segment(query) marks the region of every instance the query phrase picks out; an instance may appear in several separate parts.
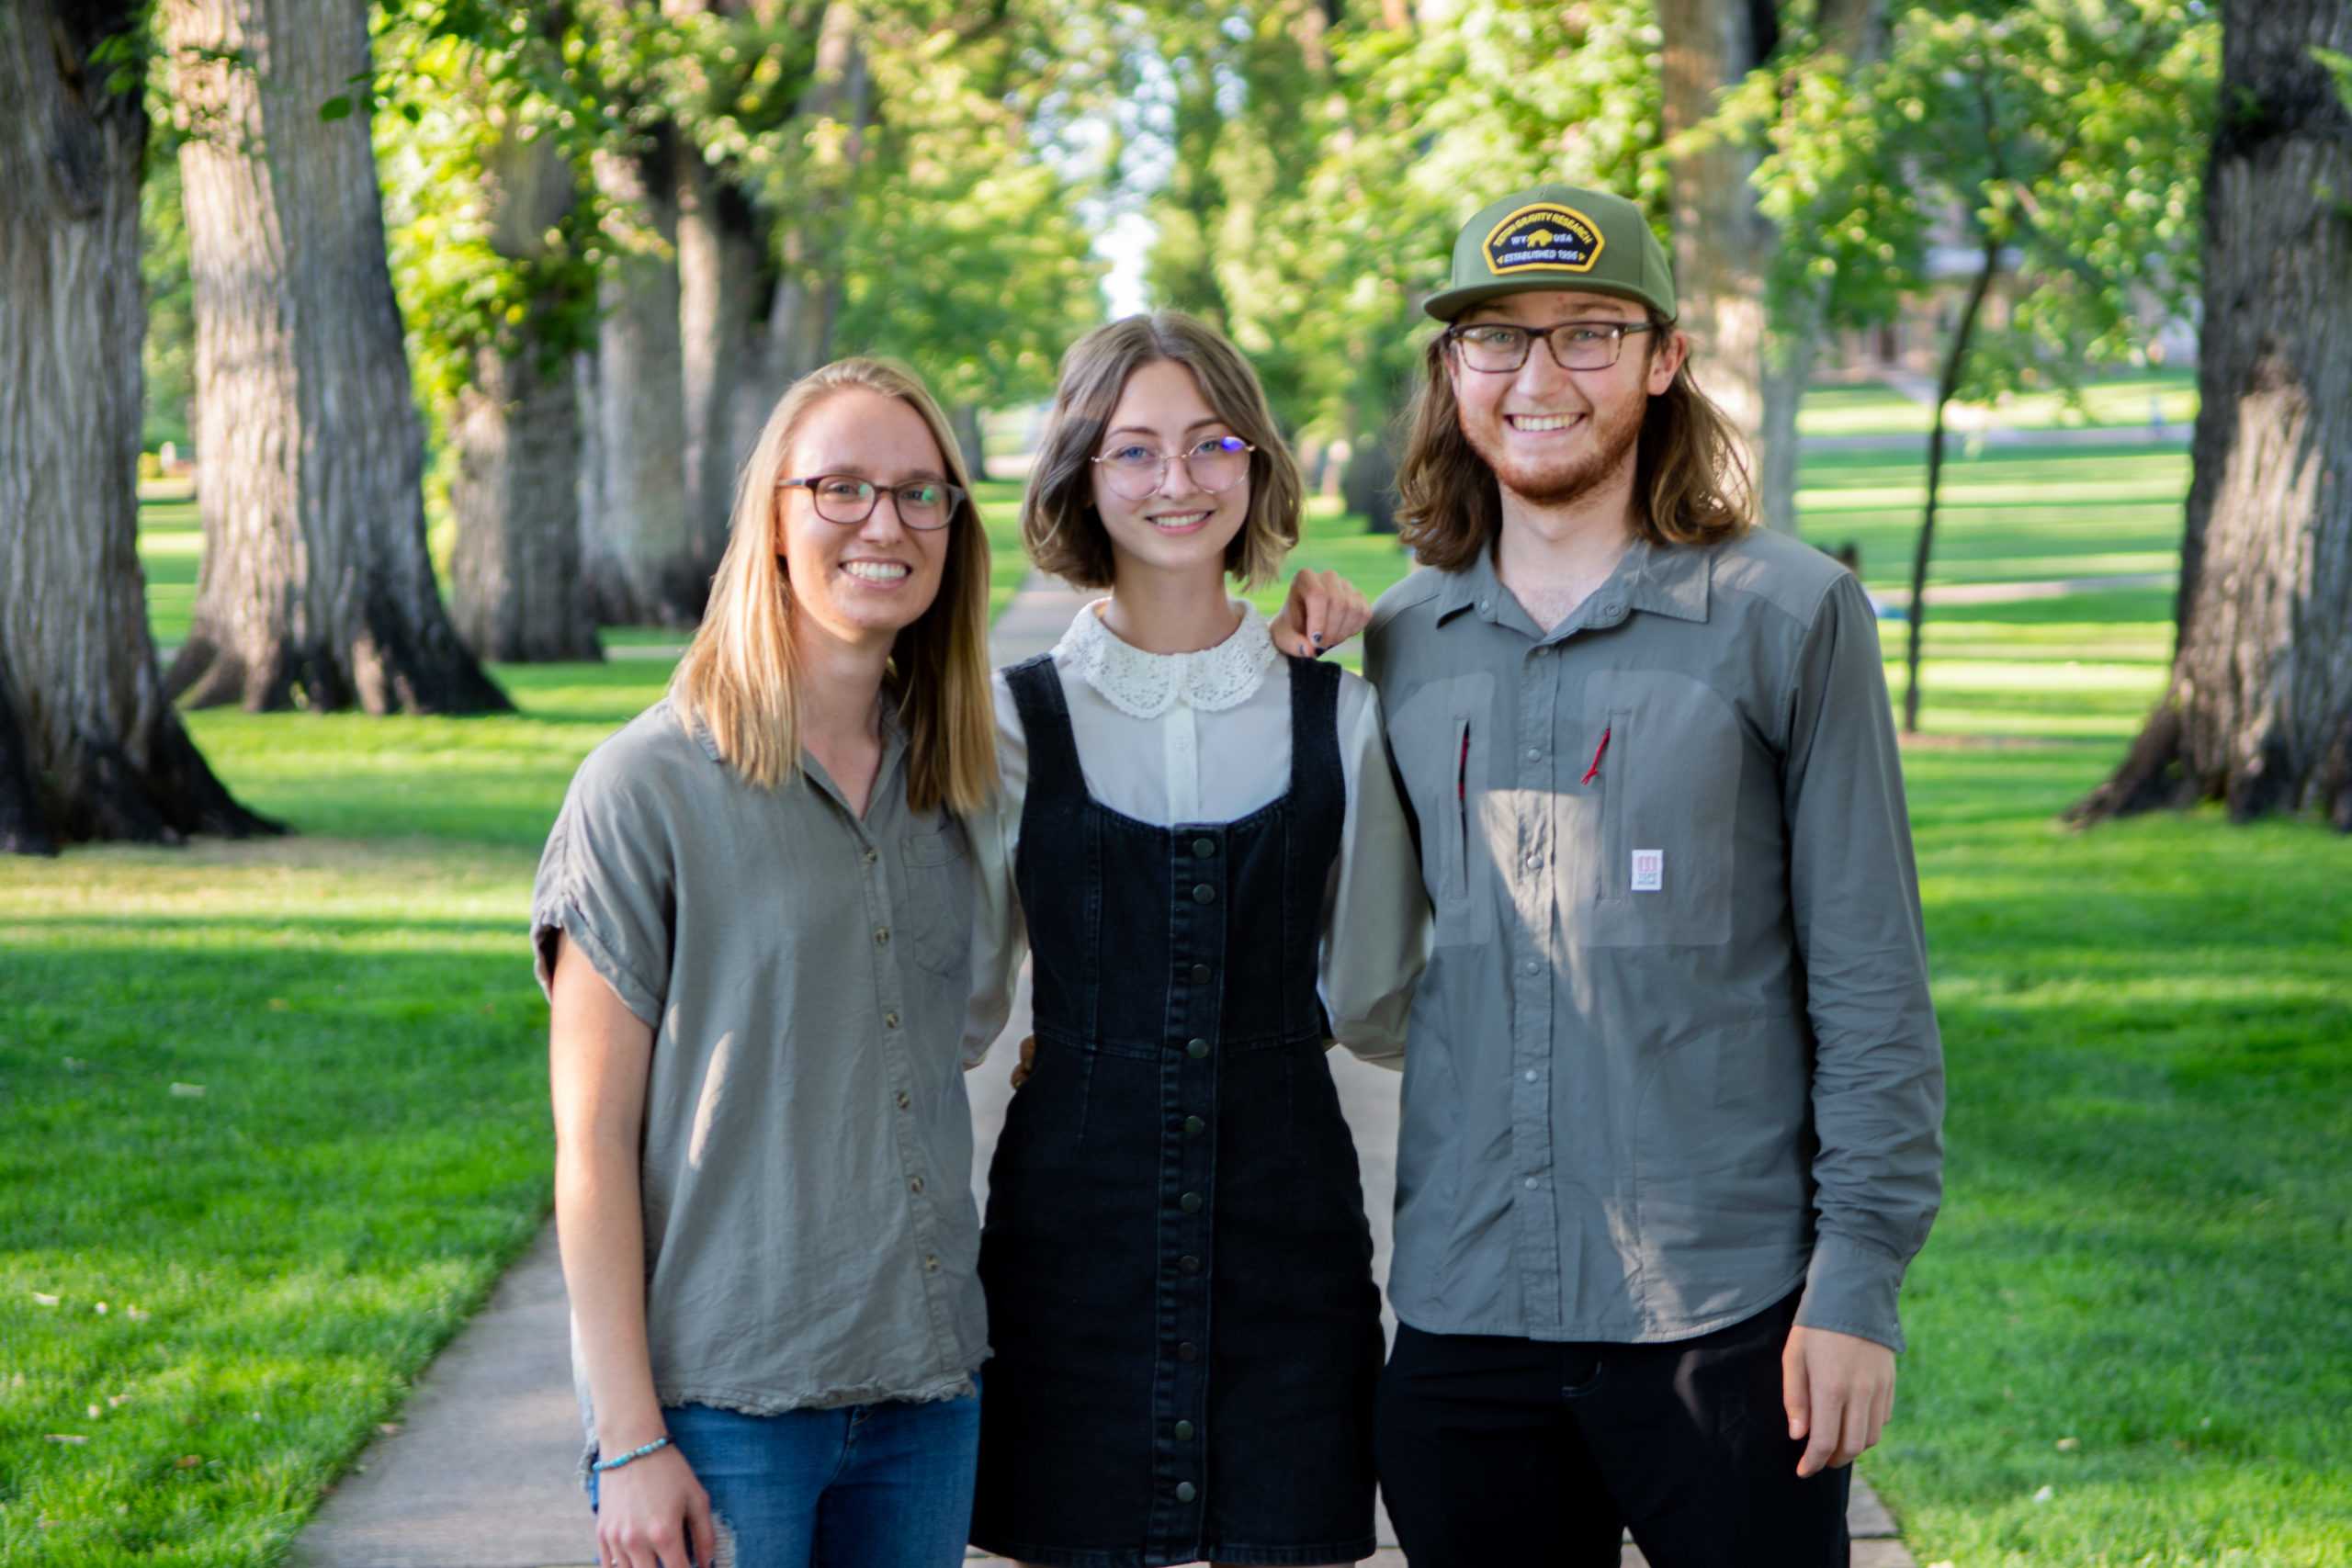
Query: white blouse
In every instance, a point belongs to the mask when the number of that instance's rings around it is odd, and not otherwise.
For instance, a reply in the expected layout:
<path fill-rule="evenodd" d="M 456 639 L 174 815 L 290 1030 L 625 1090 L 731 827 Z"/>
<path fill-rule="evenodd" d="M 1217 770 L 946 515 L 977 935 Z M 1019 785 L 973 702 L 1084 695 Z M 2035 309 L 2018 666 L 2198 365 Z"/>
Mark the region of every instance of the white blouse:
<path fill-rule="evenodd" d="M 1197 652 L 1155 655 L 1125 643 L 1103 624 L 1100 600 L 1083 609 L 1053 651 L 1087 787 L 1097 803 L 1155 825 L 1234 821 L 1270 804 L 1290 788 L 1292 688 L 1262 615 L 1243 604 L 1240 625 L 1222 643 Z M 1400 1067 L 1412 989 L 1423 964 L 1428 909 L 1419 863 L 1387 761 L 1376 694 L 1362 678 L 1341 671 L 1336 728 L 1346 799 L 1340 850 L 1325 890 L 1317 987 L 1337 1039 L 1367 1061 Z M 964 1042 L 967 1065 L 980 1061 L 1006 1021 L 1027 939 L 1012 875 L 1029 773 L 1025 736 L 1009 685 L 1001 671 L 994 682 L 1001 793 L 970 825 L 980 895 L 975 933 L 973 995 Z"/>

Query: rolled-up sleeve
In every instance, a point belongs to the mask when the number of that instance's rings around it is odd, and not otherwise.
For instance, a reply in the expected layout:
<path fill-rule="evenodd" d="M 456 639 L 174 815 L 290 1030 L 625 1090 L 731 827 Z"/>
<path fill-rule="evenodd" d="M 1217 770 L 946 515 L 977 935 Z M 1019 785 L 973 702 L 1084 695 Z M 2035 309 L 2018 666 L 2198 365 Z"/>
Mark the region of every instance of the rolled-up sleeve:
<path fill-rule="evenodd" d="M 1940 1203 L 1944 1085 L 1941 1047 L 1929 989 L 1917 879 L 1898 754 L 1872 611 L 1858 581 L 1842 573 L 1822 597 L 1792 670 L 1783 790 L 1793 924 L 1816 1051 L 1812 1089 L 1817 1234 L 1797 1322 L 1903 1348 L 1896 1297 L 1906 1268 L 1924 1242 Z"/>
<path fill-rule="evenodd" d="M 603 756 L 592 756 L 576 775 L 545 847 L 535 881 L 531 925 L 537 973 L 543 988 L 551 988 L 559 935 L 566 935 L 637 1018 L 659 1029 L 672 970 L 676 889 L 671 842 L 665 820 L 639 785 Z"/>

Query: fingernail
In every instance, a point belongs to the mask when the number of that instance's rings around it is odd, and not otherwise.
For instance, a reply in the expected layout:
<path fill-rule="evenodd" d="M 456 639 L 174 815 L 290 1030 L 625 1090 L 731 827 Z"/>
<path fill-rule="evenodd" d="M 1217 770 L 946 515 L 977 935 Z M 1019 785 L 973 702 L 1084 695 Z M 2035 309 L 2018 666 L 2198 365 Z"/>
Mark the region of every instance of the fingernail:
<path fill-rule="evenodd" d="M 1323 646 L 1322 639 L 1319 635 L 1316 635 L 1310 639 L 1316 648 L 1319 649 Z"/>

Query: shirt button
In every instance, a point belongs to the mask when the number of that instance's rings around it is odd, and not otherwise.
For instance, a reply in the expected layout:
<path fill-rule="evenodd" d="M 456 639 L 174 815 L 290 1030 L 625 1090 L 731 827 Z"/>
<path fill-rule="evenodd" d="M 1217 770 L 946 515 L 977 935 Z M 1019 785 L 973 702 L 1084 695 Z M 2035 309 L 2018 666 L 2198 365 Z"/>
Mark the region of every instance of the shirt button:
<path fill-rule="evenodd" d="M 924 1182 L 922 1178 L 918 1175 L 910 1179 L 909 1184 L 910 1192 L 920 1195 L 924 1190 Z"/>
<path fill-rule="evenodd" d="M 1526 869 L 1534 870 L 1540 869 L 1543 864 L 1543 856 L 1539 853 L 1530 853 L 1525 860 Z"/>
<path fill-rule="evenodd" d="M 1196 1487 L 1190 1482 L 1179 1483 L 1175 1490 L 1175 1495 L 1180 1502 L 1189 1503 L 1194 1500 L 1197 1495 Z"/>
<path fill-rule="evenodd" d="M 1205 1122 L 1196 1115 L 1186 1117 L 1183 1125 L 1183 1130 L 1187 1136 L 1198 1136 L 1205 1131 Z"/>
<path fill-rule="evenodd" d="M 896 1094 L 896 1103 L 898 1108 L 903 1111 L 909 1108 L 910 1104 L 910 1097 L 908 1091 L 900 1090 Z"/>
<path fill-rule="evenodd" d="M 878 859 L 878 852 L 871 848 L 867 848 L 863 852 L 862 858 L 865 864 L 870 865 L 876 863 Z"/>
<path fill-rule="evenodd" d="M 1539 1075 L 1535 1069 L 1530 1068 L 1524 1072 L 1524 1080 L 1529 1083 L 1533 1083 L 1538 1080 Z"/>
<path fill-rule="evenodd" d="M 1491 605 L 1491 600 L 1482 599 L 1477 602 L 1477 608 L 1482 614 L 1487 612 Z"/>
<path fill-rule="evenodd" d="M 1204 837 L 1195 839 L 1193 843 L 1193 852 L 1196 857 L 1206 858 L 1214 856 L 1216 846 L 1213 840 Z"/>
<path fill-rule="evenodd" d="M 1202 963 L 1192 965 L 1190 976 L 1193 985 L 1204 985 L 1210 980 L 1212 972 L 1209 965 Z"/>
<path fill-rule="evenodd" d="M 1525 751 L 1526 759 L 1531 762 L 1540 761 L 1543 754 L 1540 749 L 1531 747 Z"/>
<path fill-rule="evenodd" d="M 1532 959 L 1524 961 L 1521 965 L 1522 973 L 1530 976 L 1533 976 L 1539 973 L 1541 966 L 1538 961 Z"/>
<path fill-rule="evenodd" d="M 1180 1198 L 1180 1206 L 1185 1213 L 1198 1213 L 1203 1206 L 1203 1198 L 1198 1192 L 1186 1192 Z"/>
<path fill-rule="evenodd" d="M 1186 1047 L 1187 1054 L 1193 1059 L 1204 1058 L 1209 1053 L 1209 1046 L 1206 1040 L 1196 1038 L 1188 1042 Z"/>
<path fill-rule="evenodd" d="M 1623 612 L 1624 606 L 1622 601 L 1612 599 L 1604 602 L 1600 607 L 1600 614 L 1606 617 L 1615 617 Z"/>
<path fill-rule="evenodd" d="M 895 1011 L 886 1011 L 882 1018 L 887 1029 L 896 1030 L 899 1024 L 899 1015 Z"/>
<path fill-rule="evenodd" d="M 1193 1437 L 1195 1428 L 1193 1423 L 1188 1420 L 1180 1420 L 1174 1424 L 1174 1436 L 1180 1440 L 1189 1440 Z"/>
<path fill-rule="evenodd" d="M 1539 1178 L 1531 1176 L 1524 1179 L 1523 1184 L 1524 1188 L 1530 1190 L 1537 1190 L 1540 1185 Z"/>
<path fill-rule="evenodd" d="M 1204 883 L 1195 885 L 1193 890 L 1193 897 L 1196 903 L 1204 905 L 1214 902 L 1216 896 L 1216 890 L 1211 885 Z"/>
<path fill-rule="evenodd" d="M 878 945 L 887 945 L 889 940 L 889 929 L 886 927 L 876 927 L 874 932 L 874 941 Z"/>
<path fill-rule="evenodd" d="M 1196 1346 L 1190 1342 L 1180 1342 L 1177 1348 L 1177 1356 L 1180 1360 L 1185 1362 L 1197 1361 L 1199 1353 Z"/>
<path fill-rule="evenodd" d="M 1179 1258 L 1179 1267 L 1181 1271 L 1188 1275 L 1200 1273 L 1203 1262 L 1197 1256 L 1186 1255 Z"/>

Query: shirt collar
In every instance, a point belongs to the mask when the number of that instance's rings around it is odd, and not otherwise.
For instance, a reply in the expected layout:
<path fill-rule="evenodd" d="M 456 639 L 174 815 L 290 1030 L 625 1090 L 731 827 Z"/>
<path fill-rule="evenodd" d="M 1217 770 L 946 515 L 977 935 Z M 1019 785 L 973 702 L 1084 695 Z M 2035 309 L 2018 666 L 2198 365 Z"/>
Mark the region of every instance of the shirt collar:
<path fill-rule="evenodd" d="M 1637 536 L 1595 594 L 1589 614 L 1581 618 L 1589 629 L 1613 625 L 1633 611 L 1645 611 L 1695 623 L 1707 620 L 1713 551 L 1691 547 L 1660 547 Z M 1491 547 L 1480 551 L 1468 568 L 1446 575 L 1437 600 L 1436 618 L 1440 625 L 1462 611 L 1470 610 L 1490 625 L 1525 618 L 1498 578 Z"/>
<path fill-rule="evenodd" d="M 1144 720 L 1158 717 L 1181 701 L 1197 711 L 1216 712 L 1239 705 L 1258 691 L 1276 656 L 1269 626 L 1255 606 L 1243 604 L 1240 623 L 1224 640 L 1204 650 L 1170 654 L 1148 652 L 1124 641 L 1105 626 L 1100 612 L 1106 601 L 1094 601 L 1080 611 L 1056 649 L 1056 660 L 1077 675 L 1123 714 Z"/>

